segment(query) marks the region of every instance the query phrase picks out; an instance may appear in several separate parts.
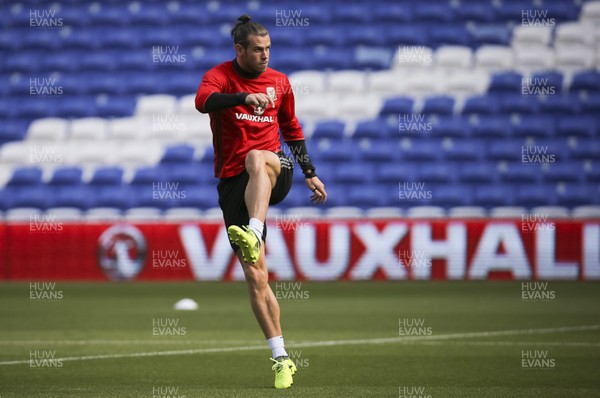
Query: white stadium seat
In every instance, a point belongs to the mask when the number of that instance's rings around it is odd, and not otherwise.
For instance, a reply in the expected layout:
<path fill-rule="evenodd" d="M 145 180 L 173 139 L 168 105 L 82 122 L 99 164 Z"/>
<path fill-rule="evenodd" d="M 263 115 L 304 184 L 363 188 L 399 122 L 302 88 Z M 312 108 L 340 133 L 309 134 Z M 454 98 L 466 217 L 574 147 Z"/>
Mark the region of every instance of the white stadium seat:
<path fill-rule="evenodd" d="M 142 131 L 144 125 L 140 119 L 133 117 L 127 117 L 123 118 L 118 118 L 108 121 L 108 133 L 111 140 L 118 141 L 132 141 L 140 138 Z"/>
<path fill-rule="evenodd" d="M 195 107 L 195 100 L 196 94 L 188 94 L 190 95 L 185 95 L 176 100 L 176 109 L 173 111 L 183 114 L 187 116 L 198 116 L 205 115 L 198 111 Z"/>
<path fill-rule="evenodd" d="M 172 208 L 165 211 L 163 218 L 165 221 L 178 222 L 182 222 L 189 221 L 193 222 L 195 221 L 199 221 L 203 219 L 203 215 L 202 211 L 196 208 Z"/>
<path fill-rule="evenodd" d="M 28 129 L 26 139 L 30 141 L 55 141 L 64 140 L 67 136 L 69 121 L 61 118 L 41 118 L 43 119 L 38 119 L 32 122 Z"/>
<path fill-rule="evenodd" d="M 530 214 L 538 216 L 546 216 L 549 218 L 570 218 L 569 210 L 565 207 L 559 206 L 538 206 L 540 207 L 535 207 L 531 209 Z"/>
<path fill-rule="evenodd" d="M 482 94 L 486 92 L 490 82 L 490 74 L 480 70 L 466 70 L 462 71 L 456 71 L 448 76 L 445 85 L 444 93 L 463 97 L 478 94 Z"/>
<path fill-rule="evenodd" d="M 514 56 L 513 51 L 510 47 L 494 45 L 486 45 L 479 47 L 475 54 L 475 66 L 476 68 L 485 70 L 489 72 L 497 71 L 510 70 L 514 67 Z"/>
<path fill-rule="evenodd" d="M 70 134 L 69 138 L 72 140 L 87 140 L 94 141 L 106 139 L 107 133 L 107 120 L 102 118 L 92 117 L 86 118 L 76 119 L 71 122 L 70 129 Z"/>
<path fill-rule="evenodd" d="M 432 67 L 433 63 L 433 52 L 431 48 L 420 46 L 400 46 L 394 55 L 393 66 L 394 69 L 400 69 L 425 70 Z"/>
<path fill-rule="evenodd" d="M 476 206 L 458 206 L 450 209 L 448 215 L 451 218 L 486 218 L 486 212 L 485 208 Z"/>
<path fill-rule="evenodd" d="M 337 108 L 337 116 L 343 120 L 348 121 L 354 121 L 360 119 L 373 118 L 377 116 L 379 112 L 383 102 L 380 96 L 370 94 L 365 95 L 360 95 L 344 96 L 340 101 Z"/>
<path fill-rule="evenodd" d="M 579 206 L 574 208 L 572 212 L 572 217 L 578 219 L 587 219 L 585 218 L 594 219 L 600 219 L 600 206 L 596 205 L 588 205 L 584 206 Z"/>
<path fill-rule="evenodd" d="M 17 141 L 13 142 L 9 142 L 5 144 L 0 147 L 0 162 L 3 168 L 9 165 L 16 166 L 21 166 L 30 165 L 30 158 L 31 154 L 30 143 L 23 141 Z"/>
<path fill-rule="evenodd" d="M 75 222 L 83 219 L 83 213 L 80 209 L 71 207 L 58 207 L 54 208 L 50 208 L 45 211 L 46 216 L 52 217 L 55 220 L 60 222 L 65 221 L 71 221 Z"/>
<path fill-rule="evenodd" d="M 398 71 L 383 70 L 383 71 L 372 72 L 367 79 L 367 89 L 369 93 L 379 95 L 382 97 L 388 97 L 400 95 L 404 92 L 408 78 L 408 76 Z"/>
<path fill-rule="evenodd" d="M 568 22 L 557 25 L 554 44 L 556 48 L 567 47 L 591 47 L 594 45 L 594 28 L 592 25 L 575 22 Z"/>
<path fill-rule="evenodd" d="M 36 208 L 24 207 L 14 208 L 10 209 L 5 213 L 4 217 L 7 222 L 30 222 L 31 218 L 36 218 L 41 219 L 43 212 L 42 210 Z"/>
<path fill-rule="evenodd" d="M 367 209 L 365 214 L 366 218 L 376 219 L 393 218 L 398 218 L 403 216 L 403 212 L 402 209 L 395 207 L 377 207 L 373 208 Z"/>
<path fill-rule="evenodd" d="M 444 218 L 446 214 L 445 215 L 445 211 L 442 207 L 432 206 L 416 206 L 408 209 L 406 216 L 413 219 L 424 218 Z"/>
<path fill-rule="evenodd" d="M 491 208 L 490 215 L 491 218 L 502 218 L 521 219 L 524 215 L 528 214 L 526 208 L 517 206 L 501 206 L 497 207 Z"/>
<path fill-rule="evenodd" d="M 65 148 L 67 152 L 66 161 L 68 164 L 86 167 L 90 168 L 100 166 L 115 165 L 115 154 L 117 147 L 112 142 L 104 141 L 98 141 L 100 142 L 81 143 L 71 142 Z"/>
<path fill-rule="evenodd" d="M 583 3 L 581 10 L 580 17 L 580 21 L 584 23 L 594 24 L 597 26 L 600 22 L 600 1 L 588 1 Z"/>
<path fill-rule="evenodd" d="M 115 163 L 123 167 L 134 167 L 146 165 L 153 165 L 158 163 L 163 153 L 163 147 L 155 142 L 142 142 L 138 141 L 125 144 L 117 148 L 115 156 Z"/>
<path fill-rule="evenodd" d="M 555 57 L 554 52 L 551 48 L 545 47 L 533 47 L 529 48 L 520 48 L 515 50 L 515 66 L 518 71 L 526 75 L 530 74 L 533 72 L 553 69 L 555 62 Z"/>
<path fill-rule="evenodd" d="M 137 208 L 131 208 L 126 211 L 124 215 L 125 220 L 130 221 L 158 221 L 162 219 L 162 213 L 160 209 L 149 207 L 139 207 Z"/>
<path fill-rule="evenodd" d="M 304 96 L 296 98 L 296 114 L 303 120 L 312 121 L 334 117 L 337 113 L 337 106 L 340 100 L 340 96 L 337 94 L 328 93 L 318 95 Z"/>
<path fill-rule="evenodd" d="M 543 46 L 547 46 L 550 44 L 552 33 L 552 29 L 547 27 L 539 26 L 518 26 L 513 29 L 512 42 L 512 48 L 522 48 Z"/>
<path fill-rule="evenodd" d="M 329 92 L 344 94 L 353 93 L 362 93 L 365 89 L 365 73 L 361 71 L 349 70 L 332 72 L 329 76 L 329 84 L 328 88 Z"/>
<path fill-rule="evenodd" d="M 471 48 L 465 46 L 451 45 L 439 47 L 435 53 L 434 60 L 435 58 L 435 67 L 447 71 L 452 71 L 457 70 L 461 71 L 470 69 L 473 64 L 473 53 Z"/>
<path fill-rule="evenodd" d="M 580 47 L 565 47 L 556 49 L 556 68 L 566 73 L 573 73 L 581 70 L 593 68 L 595 62 L 594 57 L 594 53 L 588 49 Z"/>
<path fill-rule="evenodd" d="M 442 87 L 445 83 L 445 77 L 442 73 L 431 71 L 423 70 L 413 74 L 408 81 L 405 88 L 406 95 L 418 98 L 422 98 L 426 96 L 438 94 L 442 91 Z"/>
<path fill-rule="evenodd" d="M 289 215 L 300 216 L 301 219 L 309 219 L 314 220 L 323 218 L 323 213 L 321 209 L 316 207 L 306 207 L 302 206 L 300 207 L 292 207 L 287 209 L 286 212 Z"/>
<path fill-rule="evenodd" d="M 332 207 L 327 210 L 325 214 L 327 219 L 358 219 L 364 217 L 364 212 L 361 208 L 349 206 L 341 206 L 337 207 Z"/>
<path fill-rule="evenodd" d="M 148 119 L 152 119 L 153 116 L 169 114 L 176 112 L 177 99 L 171 95 L 159 94 L 155 95 L 144 96 L 138 99 L 135 111 L 135 116 L 141 116 Z"/>
<path fill-rule="evenodd" d="M 122 220 L 122 213 L 120 209 L 107 207 L 98 207 L 96 208 L 92 208 L 88 210 L 85 215 L 85 220 L 89 222 L 116 222 Z"/>
<path fill-rule="evenodd" d="M 220 207 L 215 207 L 205 210 L 204 215 L 204 220 L 215 221 L 222 221 L 223 219 L 223 215 L 222 211 Z"/>
<path fill-rule="evenodd" d="M 307 70 L 292 73 L 288 77 L 289 80 L 296 99 L 312 94 L 323 92 L 326 88 L 326 72 Z"/>

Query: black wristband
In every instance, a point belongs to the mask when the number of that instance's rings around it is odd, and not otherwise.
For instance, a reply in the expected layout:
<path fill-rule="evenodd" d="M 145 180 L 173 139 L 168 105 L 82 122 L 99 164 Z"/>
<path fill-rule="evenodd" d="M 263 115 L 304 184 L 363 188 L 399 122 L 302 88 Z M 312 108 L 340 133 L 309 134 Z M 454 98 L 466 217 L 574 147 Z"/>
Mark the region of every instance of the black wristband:
<path fill-rule="evenodd" d="M 315 168 L 312 163 L 308 154 L 305 142 L 304 140 L 299 140 L 297 141 L 292 141 L 286 142 L 289 148 L 294 160 L 299 164 L 306 176 L 306 171 L 311 171 L 314 173 Z"/>
<path fill-rule="evenodd" d="M 312 170 L 303 171 L 303 173 L 305 177 L 305 179 L 312 178 L 317 176 L 315 172 L 315 171 L 314 167 Z"/>
<path fill-rule="evenodd" d="M 241 105 L 245 105 L 246 98 L 249 94 L 246 92 L 240 92 L 235 94 L 239 98 L 240 102 L 239 104 Z"/>

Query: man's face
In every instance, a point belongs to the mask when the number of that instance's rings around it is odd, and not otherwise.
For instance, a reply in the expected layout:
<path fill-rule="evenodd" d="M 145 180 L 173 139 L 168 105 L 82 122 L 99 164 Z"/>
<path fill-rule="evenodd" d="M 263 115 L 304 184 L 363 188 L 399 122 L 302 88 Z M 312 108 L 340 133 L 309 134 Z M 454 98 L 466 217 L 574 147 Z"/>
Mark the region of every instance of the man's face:
<path fill-rule="evenodd" d="M 249 35 L 248 37 L 249 45 L 245 48 L 239 44 L 235 45 L 237 60 L 241 67 L 249 72 L 260 73 L 265 72 L 267 68 L 270 55 L 270 50 L 271 44 L 269 35 L 263 36 Z"/>

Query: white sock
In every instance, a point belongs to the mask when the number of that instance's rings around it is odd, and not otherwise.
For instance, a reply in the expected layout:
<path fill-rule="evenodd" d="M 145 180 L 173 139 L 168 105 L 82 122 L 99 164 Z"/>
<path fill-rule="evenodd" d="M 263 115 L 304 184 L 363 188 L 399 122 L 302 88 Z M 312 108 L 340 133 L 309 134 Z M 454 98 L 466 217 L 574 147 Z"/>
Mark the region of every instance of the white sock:
<path fill-rule="evenodd" d="M 254 232 L 258 239 L 261 244 L 262 244 L 262 238 L 264 226 L 263 222 L 256 218 L 250 218 L 249 223 L 249 228 Z"/>
<path fill-rule="evenodd" d="M 268 345 L 272 352 L 272 358 L 275 359 L 281 356 L 285 356 L 287 357 L 288 355 L 284 347 L 284 341 L 283 336 L 277 336 L 267 340 Z"/>

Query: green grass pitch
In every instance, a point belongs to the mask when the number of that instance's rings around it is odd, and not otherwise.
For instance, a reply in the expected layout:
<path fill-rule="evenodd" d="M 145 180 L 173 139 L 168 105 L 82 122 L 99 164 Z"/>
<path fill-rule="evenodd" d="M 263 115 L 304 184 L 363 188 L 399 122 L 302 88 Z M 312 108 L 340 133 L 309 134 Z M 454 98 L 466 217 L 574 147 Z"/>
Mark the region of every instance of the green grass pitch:
<path fill-rule="evenodd" d="M 534 300 L 524 300 L 522 282 L 399 282 L 271 283 L 276 293 L 281 299 L 282 321 L 288 351 L 300 367 L 291 390 L 274 390 L 268 349 L 250 310 L 245 283 L 63 283 L 31 287 L 29 283 L 0 283 L 0 397 L 145 397 L 149 398 L 236 397 L 417 397 L 438 398 L 465 397 L 600 397 L 600 284 L 589 282 L 551 282 L 531 287 Z M 197 311 L 175 311 L 172 304 L 187 296 L 200 303 Z"/>

